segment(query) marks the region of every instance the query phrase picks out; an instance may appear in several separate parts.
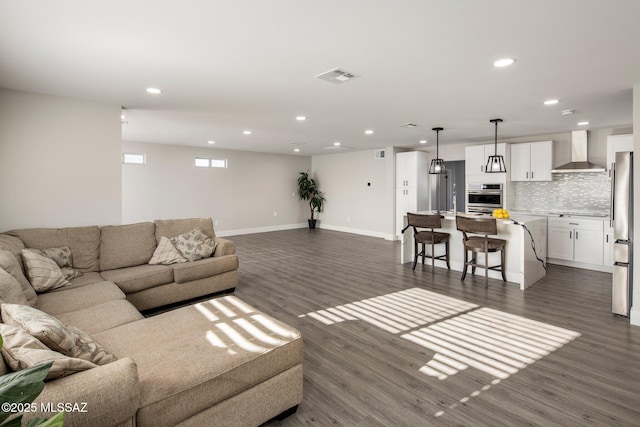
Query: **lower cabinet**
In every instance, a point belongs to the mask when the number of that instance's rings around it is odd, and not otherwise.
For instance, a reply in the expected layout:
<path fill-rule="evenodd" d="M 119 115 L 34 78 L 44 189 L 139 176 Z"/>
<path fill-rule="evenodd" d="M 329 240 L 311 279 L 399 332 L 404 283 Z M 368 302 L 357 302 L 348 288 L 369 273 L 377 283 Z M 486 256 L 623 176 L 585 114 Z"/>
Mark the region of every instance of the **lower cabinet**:
<path fill-rule="evenodd" d="M 599 265 L 603 265 L 603 256 L 604 252 L 603 237 L 603 220 L 584 220 L 573 218 L 549 218 L 548 223 L 548 247 L 547 256 L 554 259 L 570 261 L 587 264 Z"/>

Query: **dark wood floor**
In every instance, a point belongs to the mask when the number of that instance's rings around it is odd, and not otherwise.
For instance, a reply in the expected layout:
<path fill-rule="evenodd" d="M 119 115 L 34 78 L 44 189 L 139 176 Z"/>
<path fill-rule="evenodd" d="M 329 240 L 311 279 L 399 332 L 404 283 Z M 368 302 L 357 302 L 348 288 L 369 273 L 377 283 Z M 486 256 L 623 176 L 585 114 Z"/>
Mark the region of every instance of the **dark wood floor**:
<path fill-rule="evenodd" d="M 419 265 L 414 272 L 409 265 L 399 265 L 399 243 L 333 231 L 303 229 L 229 237 L 239 245 L 240 277 L 236 295 L 261 310 L 301 330 L 304 340 L 304 401 L 295 415 L 269 426 L 329 425 L 352 426 L 516 426 L 525 425 L 548 426 L 640 426 L 640 327 L 630 327 L 627 320 L 610 315 L 610 274 L 550 265 L 546 277 L 524 293 L 515 285 L 491 279 L 486 290 L 483 276 L 460 282 L 459 273 Z"/>

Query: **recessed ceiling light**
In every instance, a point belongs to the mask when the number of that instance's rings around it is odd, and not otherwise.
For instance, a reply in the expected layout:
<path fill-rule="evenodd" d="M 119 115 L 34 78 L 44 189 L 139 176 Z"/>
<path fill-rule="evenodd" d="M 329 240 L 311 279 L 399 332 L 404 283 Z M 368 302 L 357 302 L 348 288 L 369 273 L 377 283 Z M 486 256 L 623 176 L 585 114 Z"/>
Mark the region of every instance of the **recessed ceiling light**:
<path fill-rule="evenodd" d="M 157 88 L 151 87 L 150 87 L 146 89 L 147 92 L 151 94 L 161 94 L 162 92 L 162 90 Z"/>
<path fill-rule="evenodd" d="M 420 140 L 420 142 L 419 140 L 420 144 L 426 144 L 427 142 L 427 140 Z"/>
<path fill-rule="evenodd" d="M 336 141 L 336 142 L 333 143 L 334 146 L 340 146 L 341 144 L 341 143 Z"/>
<path fill-rule="evenodd" d="M 248 135 L 250 135 L 252 132 L 249 130 L 245 130 L 244 129 L 243 134 Z"/>
<path fill-rule="evenodd" d="M 370 135 L 374 133 L 374 131 L 370 129 L 366 130 L 365 129 L 365 134 Z"/>
<path fill-rule="evenodd" d="M 545 101 L 544 100 L 544 105 L 554 105 L 559 103 L 559 100 L 557 99 L 550 99 Z"/>
<path fill-rule="evenodd" d="M 215 144 L 215 141 L 211 140 L 210 141 L 209 139 L 208 144 Z"/>
<path fill-rule="evenodd" d="M 497 68 L 506 67 L 512 65 L 515 61 L 515 59 L 511 58 L 504 58 L 494 62 L 494 67 L 499 67 Z"/>
<path fill-rule="evenodd" d="M 300 152 L 300 149 L 298 148 L 296 148 L 292 151 L 296 152 Z"/>
<path fill-rule="evenodd" d="M 122 121 L 126 120 L 126 115 L 122 114 L 121 115 L 121 120 L 124 120 Z"/>
<path fill-rule="evenodd" d="M 590 124 L 590 122 L 588 121 L 580 121 L 582 122 L 578 122 L 577 125 L 581 126 L 585 126 Z"/>
<path fill-rule="evenodd" d="M 306 116 L 297 116 L 296 119 L 298 121 L 304 121 L 306 120 Z"/>

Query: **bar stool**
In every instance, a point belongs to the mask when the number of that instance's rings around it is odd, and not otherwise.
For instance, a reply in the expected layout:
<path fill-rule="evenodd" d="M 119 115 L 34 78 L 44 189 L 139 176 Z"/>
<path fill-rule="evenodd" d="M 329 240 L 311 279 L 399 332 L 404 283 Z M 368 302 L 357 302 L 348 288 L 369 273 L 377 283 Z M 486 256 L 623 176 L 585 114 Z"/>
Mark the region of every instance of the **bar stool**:
<path fill-rule="evenodd" d="M 413 269 L 415 269 L 419 255 L 422 256 L 422 264 L 424 264 L 425 258 L 431 258 L 432 268 L 434 264 L 435 259 L 445 259 L 448 270 L 450 269 L 449 260 L 449 239 L 450 235 L 447 233 L 433 231 L 442 227 L 441 222 L 441 216 L 438 214 L 421 214 L 407 213 L 408 223 L 403 232 L 409 227 L 413 227 L 414 235 L 414 256 Z M 434 248 L 436 244 L 441 244 L 445 243 L 445 255 L 434 256 Z M 431 250 L 430 255 L 427 255 L 425 250 L 426 244 L 431 244 Z M 421 243 L 421 252 L 418 253 L 418 244 Z M 421 231 L 418 229 L 430 229 Z"/>
<path fill-rule="evenodd" d="M 463 236 L 464 256 L 464 265 L 461 280 L 465 279 L 468 265 L 472 265 L 472 274 L 475 274 L 476 267 L 480 267 L 485 269 L 485 286 L 488 286 L 488 271 L 493 270 L 500 271 L 503 279 L 506 283 L 505 266 L 505 258 L 506 240 L 502 239 L 488 237 L 488 235 L 497 235 L 497 223 L 495 218 L 471 218 L 458 215 L 456 219 L 457 230 L 461 231 Z M 494 252 L 501 251 L 501 261 L 500 265 L 488 266 L 488 254 Z M 484 265 L 477 263 L 477 253 L 484 253 L 485 259 Z M 472 252 L 472 258 L 469 262 L 468 255 L 469 250 Z M 471 236 L 468 234 L 479 234 L 483 236 Z"/>

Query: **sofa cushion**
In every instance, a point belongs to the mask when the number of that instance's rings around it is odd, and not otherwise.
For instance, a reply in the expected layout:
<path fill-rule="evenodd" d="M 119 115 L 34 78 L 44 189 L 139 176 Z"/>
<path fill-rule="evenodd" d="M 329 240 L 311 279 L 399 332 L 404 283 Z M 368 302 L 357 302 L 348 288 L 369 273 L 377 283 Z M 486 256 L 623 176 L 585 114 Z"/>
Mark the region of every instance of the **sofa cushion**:
<path fill-rule="evenodd" d="M 85 227 L 53 228 L 39 228 L 16 230 L 9 231 L 6 234 L 19 238 L 27 248 L 43 249 L 66 246 L 70 248 L 73 256 L 73 267 L 83 272 L 92 271 L 98 271 L 99 265 L 100 229 L 96 226 L 87 226 Z"/>
<path fill-rule="evenodd" d="M 188 219 L 155 220 L 155 229 L 156 241 L 159 242 L 162 236 L 169 238 L 185 233 L 196 228 L 201 228 L 209 238 L 214 238 L 215 234 L 211 218 L 192 218 Z"/>
<path fill-rule="evenodd" d="M 0 249 L 0 267 L 13 276 L 20 284 L 23 292 L 27 300 L 29 306 L 34 306 L 37 301 L 37 294 L 23 273 L 22 267 L 22 263 L 18 261 L 18 260 L 12 252 Z M 20 254 L 17 256 L 21 258 Z"/>
<path fill-rule="evenodd" d="M 101 234 L 100 237 L 101 242 L 100 249 L 100 271 L 112 270 L 122 268 L 147 264 L 151 257 L 157 245 L 155 237 L 155 227 L 153 223 L 149 222 L 114 226 L 105 226 L 100 229 Z"/>
<path fill-rule="evenodd" d="M 174 247 L 172 242 L 166 237 L 162 236 L 154 253 L 148 263 L 152 265 L 162 264 L 163 265 L 169 265 L 177 263 L 187 262 L 188 260 L 182 256 L 182 254 Z"/>
<path fill-rule="evenodd" d="M 125 299 L 125 296 L 118 286 L 111 282 L 103 281 L 102 282 L 94 283 L 83 286 L 68 288 L 62 288 L 62 290 L 40 294 L 36 308 L 53 315 L 75 311 L 95 306 L 108 301 Z"/>
<path fill-rule="evenodd" d="M 2 356 L 10 367 L 15 371 L 26 369 L 34 366 L 52 361 L 53 365 L 47 375 L 46 379 L 53 379 L 96 367 L 97 365 L 85 360 L 65 356 L 46 347 L 45 345 L 22 329 L 11 325 L 0 323 L 0 334 L 3 338 Z"/>
<path fill-rule="evenodd" d="M 102 277 L 106 280 L 114 282 L 126 293 L 130 293 L 157 286 L 167 284 L 173 282 L 173 271 L 171 267 L 160 265 L 148 265 L 144 265 L 101 272 Z"/>
<path fill-rule="evenodd" d="M 227 296 L 168 312 L 93 335 L 95 339 L 119 357 L 128 355 L 137 362 L 141 395 L 137 419 L 138 426 L 172 426 L 220 402 L 270 378 L 302 362 L 302 340 L 298 331 L 260 312 L 233 296 Z"/>
<path fill-rule="evenodd" d="M 28 305 L 27 300 L 22 290 L 20 283 L 11 275 L 0 267 L 0 303 Z"/>
<path fill-rule="evenodd" d="M 57 318 L 66 325 L 76 327 L 84 331 L 90 335 L 142 319 L 145 317 L 127 300 L 112 300 L 87 308 L 57 315 Z"/>
<path fill-rule="evenodd" d="M 183 264 L 177 264 L 172 266 L 173 270 L 174 280 L 177 283 L 182 283 L 215 275 L 236 269 L 238 268 L 238 258 L 234 255 L 229 255 L 227 256 L 212 258 L 212 257 L 203 259 L 196 261 Z"/>
<path fill-rule="evenodd" d="M 209 257 L 211 256 L 215 249 L 216 243 L 213 239 L 207 236 L 201 228 L 195 228 L 194 229 L 186 233 L 175 236 L 170 239 L 171 242 L 180 253 L 189 261 L 193 261 Z"/>
<path fill-rule="evenodd" d="M 21 240 L 16 237 L 5 234 L 0 234 L 0 250 L 4 250 L 8 251 L 14 255 L 20 264 L 21 269 L 22 267 L 22 262 L 20 254 L 21 250 L 25 248 L 24 244 Z"/>
<path fill-rule="evenodd" d="M 23 249 L 21 253 L 27 277 L 36 292 L 45 292 L 71 284 L 66 279 L 56 262 L 44 255 L 42 251 L 35 249 Z"/>
<path fill-rule="evenodd" d="M 80 329 L 73 327 L 68 327 L 53 316 L 31 307 L 17 304 L 1 304 L 2 322 L 21 328 L 44 344 L 49 348 L 66 356 L 86 360 L 99 365 L 110 363 L 116 360 L 114 356 L 109 353 Z"/>

